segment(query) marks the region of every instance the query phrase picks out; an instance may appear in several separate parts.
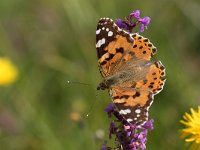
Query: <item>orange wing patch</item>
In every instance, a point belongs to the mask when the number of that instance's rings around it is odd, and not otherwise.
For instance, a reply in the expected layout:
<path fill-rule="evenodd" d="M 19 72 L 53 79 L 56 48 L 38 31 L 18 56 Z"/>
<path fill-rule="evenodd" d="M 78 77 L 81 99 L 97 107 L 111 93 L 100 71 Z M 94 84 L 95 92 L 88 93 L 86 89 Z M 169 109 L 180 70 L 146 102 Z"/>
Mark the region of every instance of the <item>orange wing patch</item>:
<path fill-rule="evenodd" d="M 122 59 L 124 52 L 129 50 L 132 45 L 132 43 L 129 43 L 126 37 L 120 35 L 116 35 L 116 40 L 115 40 L 111 42 L 104 48 L 105 54 L 100 57 L 98 61 L 100 67 L 102 72 L 105 77 L 113 73 L 116 68 L 114 67 L 118 66 L 117 64 L 122 61 Z"/>
<path fill-rule="evenodd" d="M 146 104 L 149 98 L 149 95 L 150 91 L 148 90 L 138 90 L 130 88 L 112 88 L 110 93 L 113 100 L 113 103 L 123 103 L 124 106 L 133 106 L 131 107 L 138 105 L 142 107 Z"/>
<path fill-rule="evenodd" d="M 150 68 L 145 80 L 141 80 L 137 82 L 136 81 L 135 88 L 138 89 L 148 89 L 154 93 L 155 94 L 157 94 L 162 90 L 166 79 L 165 78 L 165 69 L 161 62 L 159 61 L 156 62 L 150 66 Z"/>
<path fill-rule="evenodd" d="M 150 60 L 151 57 L 155 54 L 156 54 L 157 49 L 156 48 L 150 41 L 149 39 L 145 38 L 142 36 L 137 34 L 133 34 L 132 37 L 134 38 L 134 42 L 132 51 L 134 52 L 136 57 L 138 58 L 142 58 L 146 60 Z"/>

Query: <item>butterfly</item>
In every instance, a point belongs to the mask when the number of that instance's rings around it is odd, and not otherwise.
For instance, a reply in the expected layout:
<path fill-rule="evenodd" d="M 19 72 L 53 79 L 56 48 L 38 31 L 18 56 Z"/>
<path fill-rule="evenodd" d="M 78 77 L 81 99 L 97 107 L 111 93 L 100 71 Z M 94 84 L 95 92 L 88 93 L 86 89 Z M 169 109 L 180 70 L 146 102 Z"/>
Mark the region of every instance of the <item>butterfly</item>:
<path fill-rule="evenodd" d="M 151 57 L 156 54 L 157 50 L 155 46 L 151 43 L 149 39 L 142 36 L 136 33 L 132 34 L 120 28 L 116 25 L 112 19 L 106 18 L 101 18 L 98 23 L 96 31 L 96 45 L 99 69 L 101 74 L 104 80 L 98 85 L 97 90 L 103 90 L 108 89 L 113 102 L 117 108 L 120 114 L 129 122 L 135 125 L 141 125 L 145 123 L 148 119 L 148 114 L 149 108 L 153 102 L 154 96 L 160 92 L 163 88 L 165 81 L 165 68 L 160 61 L 151 61 Z"/>

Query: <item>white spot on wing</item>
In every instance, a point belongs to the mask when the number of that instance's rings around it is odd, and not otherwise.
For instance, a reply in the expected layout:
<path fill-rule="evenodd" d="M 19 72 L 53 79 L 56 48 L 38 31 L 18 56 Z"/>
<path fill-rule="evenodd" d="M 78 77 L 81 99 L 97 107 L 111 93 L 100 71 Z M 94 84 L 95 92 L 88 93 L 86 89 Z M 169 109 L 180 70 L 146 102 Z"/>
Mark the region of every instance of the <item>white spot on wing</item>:
<path fill-rule="evenodd" d="M 126 109 L 124 110 L 120 110 L 119 113 L 122 114 L 127 115 L 125 114 L 131 113 L 131 110 L 130 109 Z"/>
<path fill-rule="evenodd" d="M 149 115 L 147 110 L 146 115 L 147 119 Z"/>
<path fill-rule="evenodd" d="M 130 118 L 127 119 L 128 122 L 132 122 L 134 120 Z M 137 118 L 136 119 L 137 121 Z"/>
<path fill-rule="evenodd" d="M 96 29 L 96 34 L 99 34 L 101 30 L 102 29 L 98 29 L 97 31 Z"/>
<path fill-rule="evenodd" d="M 107 33 L 109 30 L 109 28 L 106 28 Z"/>
<path fill-rule="evenodd" d="M 110 30 L 108 33 L 108 36 L 112 36 L 113 34 L 112 30 L 111 32 Z"/>
<path fill-rule="evenodd" d="M 101 47 L 104 43 L 105 45 L 105 38 L 104 38 L 100 40 L 99 40 L 96 45 L 97 48 Z"/>
<path fill-rule="evenodd" d="M 142 112 L 141 111 L 140 109 L 136 109 L 135 112 L 136 113 L 138 114 Z"/>
<path fill-rule="evenodd" d="M 103 27 L 102 30 L 105 30 L 105 27 Z"/>
<path fill-rule="evenodd" d="M 105 44 L 105 38 L 104 37 L 101 41 L 103 42 L 100 44 Z"/>

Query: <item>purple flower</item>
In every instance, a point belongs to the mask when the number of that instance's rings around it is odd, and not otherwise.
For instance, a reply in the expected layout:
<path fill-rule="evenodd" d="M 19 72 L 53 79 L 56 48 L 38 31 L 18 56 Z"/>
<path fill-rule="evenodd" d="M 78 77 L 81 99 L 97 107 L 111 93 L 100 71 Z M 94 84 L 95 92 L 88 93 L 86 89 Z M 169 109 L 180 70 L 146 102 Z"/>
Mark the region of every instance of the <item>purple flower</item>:
<path fill-rule="evenodd" d="M 131 33 L 133 29 L 134 28 L 139 25 L 140 25 L 140 32 L 144 32 L 145 28 L 146 30 L 148 25 L 149 25 L 150 21 L 150 17 L 146 16 L 142 18 L 140 18 L 140 10 L 136 10 L 132 12 L 131 12 L 125 20 L 117 19 L 116 22 L 117 26 L 122 29 L 128 30 Z M 132 20 L 134 19 L 135 21 Z"/>
<path fill-rule="evenodd" d="M 140 22 L 146 26 L 148 26 L 150 22 L 150 17 L 146 16 L 137 20 L 139 20 L 139 22 Z"/>
<path fill-rule="evenodd" d="M 153 128 L 153 119 L 151 119 L 147 121 L 146 122 L 143 126 L 145 129 L 149 129 L 152 130 Z"/>
<path fill-rule="evenodd" d="M 114 112 L 115 106 L 113 104 L 109 104 L 105 109 L 105 110 L 107 113 L 110 118 L 112 116 L 110 115 Z"/>
<path fill-rule="evenodd" d="M 145 27 L 147 29 L 148 24 L 149 26 L 150 21 L 150 17 L 147 16 L 145 17 L 137 20 L 141 23 L 140 30 L 140 32 L 144 32 Z"/>
<path fill-rule="evenodd" d="M 140 10 L 134 10 L 129 16 L 133 17 L 137 19 L 141 18 L 140 17 Z"/>
<path fill-rule="evenodd" d="M 111 139 L 112 134 L 114 134 L 115 125 L 114 122 L 112 122 L 110 123 L 109 134 L 109 139 Z"/>
<path fill-rule="evenodd" d="M 129 144 L 129 148 L 131 149 L 135 149 L 137 150 L 139 148 L 143 150 L 147 149 L 146 148 L 147 136 L 148 130 L 142 127 L 136 126 L 136 128 L 132 128 L 133 132 L 132 130 L 131 138 L 132 137 Z"/>
<path fill-rule="evenodd" d="M 129 28 L 127 24 L 122 20 L 120 19 L 116 19 L 116 24 L 119 28 L 123 28 L 127 30 L 129 30 Z"/>

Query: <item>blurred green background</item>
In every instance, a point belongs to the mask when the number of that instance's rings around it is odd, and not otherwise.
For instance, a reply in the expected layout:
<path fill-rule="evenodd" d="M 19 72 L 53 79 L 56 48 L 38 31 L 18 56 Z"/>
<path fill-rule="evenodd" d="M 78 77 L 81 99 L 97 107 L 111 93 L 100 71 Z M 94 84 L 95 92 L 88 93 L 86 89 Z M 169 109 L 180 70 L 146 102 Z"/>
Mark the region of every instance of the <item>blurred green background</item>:
<path fill-rule="evenodd" d="M 144 1 L 134 0 L 103 0 L 99 1 L 89 0 L 0 0 L 0 57 L 9 57 L 18 68 L 19 72 L 18 80 L 14 83 L 8 86 L 0 86 L 0 150 L 98 150 L 101 146 L 108 135 L 109 121 L 107 115 L 103 110 L 111 100 L 106 91 L 100 92 L 96 92 L 96 87 L 101 80 L 100 74 L 98 70 L 95 46 L 95 30 L 99 17 L 123 18 L 129 14 L 132 10 L 141 9 L 141 16 L 151 16 L 151 21 L 150 26 L 142 35 L 147 36 L 158 49 L 157 55 L 154 58 L 161 60 L 166 67 L 167 81 L 163 91 L 155 97 L 154 103 L 150 110 L 150 115 L 154 120 L 155 129 L 149 133 L 148 138 L 147 149 L 152 150 L 181 150 L 186 149 L 183 140 L 179 139 L 180 130 L 182 127 L 179 122 L 185 111 L 189 111 L 189 107 L 197 108 L 200 102 L 200 82 L 199 78 L 200 74 L 200 3 L 198 0 L 162 0 L 158 1 L 148 0 Z M 90 84 L 89 86 L 77 84 L 67 84 L 67 80 L 78 82 L 82 82 Z M 89 117 L 86 116 L 95 100 L 97 100 Z"/>

